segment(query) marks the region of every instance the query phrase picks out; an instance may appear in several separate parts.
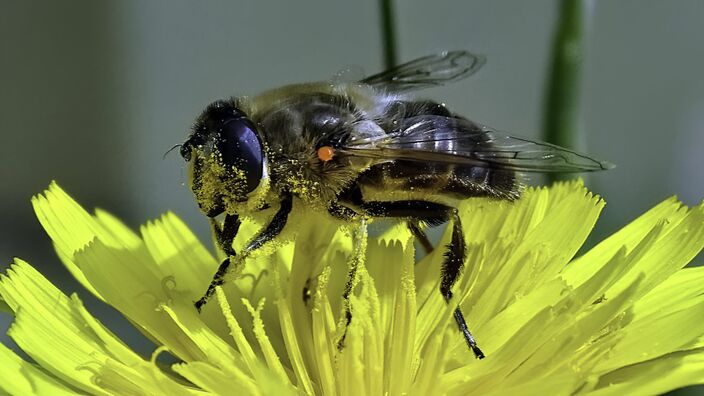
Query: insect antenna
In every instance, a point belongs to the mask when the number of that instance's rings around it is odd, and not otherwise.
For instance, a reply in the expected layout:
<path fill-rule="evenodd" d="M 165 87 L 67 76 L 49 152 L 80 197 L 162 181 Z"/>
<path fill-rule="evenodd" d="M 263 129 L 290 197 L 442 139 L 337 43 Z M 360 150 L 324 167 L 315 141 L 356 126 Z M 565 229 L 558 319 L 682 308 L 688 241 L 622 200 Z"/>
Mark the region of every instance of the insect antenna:
<path fill-rule="evenodd" d="M 169 154 L 177 148 L 179 148 L 179 150 L 182 146 L 182 144 L 177 144 L 175 145 L 169 149 L 163 154 L 162 159 L 165 160 L 167 155 Z"/>

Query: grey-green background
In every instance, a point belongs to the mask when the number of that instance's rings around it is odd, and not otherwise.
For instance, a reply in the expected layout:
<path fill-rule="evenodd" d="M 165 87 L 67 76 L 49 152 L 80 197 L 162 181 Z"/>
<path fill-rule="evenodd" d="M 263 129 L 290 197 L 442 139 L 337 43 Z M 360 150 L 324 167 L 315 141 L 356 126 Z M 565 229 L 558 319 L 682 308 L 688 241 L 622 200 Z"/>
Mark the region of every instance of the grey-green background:
<path fill-rule="evenodd" d="M 374 1 L 245 2 L 225 1 L 1 1 L 0 8 L 0 258 L 7 264 L 15 255 L 29 261 L 67 291 L 85 292 L 70 282 L 34 216 L 28 199 L 54 179 L 86 207 L 101 206 L 135 226 L 168 210 L 174 210 L 205 238 L 208 230 L 188 191 L 182 162 L 176 153 L 161 159 L 166 149 L 183 140 L 194 117 L 211 100 L 232 95 L 250 94 L 286 83 L 325 79 L 348 66 L 359 66 L 369 73 L 382 69 L 378 4 Z M 655 1 L 589 1 L 581 102 L 581 149 L 618 164 L 616 170 L 588 176 L 588 185 L 608 202 L 595 234 L 601 238 L 674 193 L 690 205 L 704 198 L 704 80 L 704 2 L 699 0 Z M 480 73 L 455 85 L 430 90 L 422 94 L 445 102 L 450 108 L 481 123 L 531 138 L 540 138 L 543 99 L 552 35 L 556 20 L 557 1 L 412 1 L 397 2 L 398 36 L 401 61 L 447 49 L 467 49 L 487 55 L 488 63 Z M 123 328 L 119 331 L 146 353 L 152 348 L 138 334 Z M 114 321 L 109 309 L 91 301 L 88 307 Z M 4 334 L 10 317 L 0 316 L 0 341 L 9 342 Z"/>

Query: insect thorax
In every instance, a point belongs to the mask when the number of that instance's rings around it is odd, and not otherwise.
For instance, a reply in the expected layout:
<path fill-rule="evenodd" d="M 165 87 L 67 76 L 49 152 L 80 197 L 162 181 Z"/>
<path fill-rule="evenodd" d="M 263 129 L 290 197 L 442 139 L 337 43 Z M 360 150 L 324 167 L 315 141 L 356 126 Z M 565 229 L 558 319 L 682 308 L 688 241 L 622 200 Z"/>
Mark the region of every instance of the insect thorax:
<path fill-rule="evenodd" d="M 326 162 L 321 161 L 316 154 L 318 148 L 325 146 L 337 147 L 345 143 L 359 123 L 365 122 L 364 116 L 346 95 L 319 92 L 298 94 L 293 95 L 268 108 L 266 112 L 252 114 L 252 118 L 258 127 L 268 161 L 272 188 L 279 191 L 287 190 L 313 206 L 326 207 L 334 200 L 339 192 L 356 179 L 359 174 L 364 168 L 364 164 L 354 163 L 344 158 L 339 158 Z"/>

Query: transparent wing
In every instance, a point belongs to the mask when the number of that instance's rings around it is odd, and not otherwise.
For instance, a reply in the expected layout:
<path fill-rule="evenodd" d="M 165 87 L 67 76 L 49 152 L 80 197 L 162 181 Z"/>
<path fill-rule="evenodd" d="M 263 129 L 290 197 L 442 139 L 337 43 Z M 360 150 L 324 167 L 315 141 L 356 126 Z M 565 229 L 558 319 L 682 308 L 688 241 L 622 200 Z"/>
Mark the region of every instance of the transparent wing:
<path fill-rule="evenodd" d="M 462 164 L 498 169 L 504 169 L 525 172 L 586 172 L 610 169 L 614 165 L 571 150 L 547 143 L 518 138 L 460 118 L 423 115 L 402 120 L 400 130 L 381 135 L 375 134 L 352 136 L 341 151 L 347 155 L 388 160 L 401 159 L 405 160 Z"/>
<path fill-rule="evenodd" d="M 485 57 L 465 51 L 451 51 L 435 55 L 425 56 L 374 75 L 364 78 L 360 82 L 390 91 L 397 92 L 420 89 L 441 85 L 462 79 L 471 75 L 481 68 L 486 61 Z"/>

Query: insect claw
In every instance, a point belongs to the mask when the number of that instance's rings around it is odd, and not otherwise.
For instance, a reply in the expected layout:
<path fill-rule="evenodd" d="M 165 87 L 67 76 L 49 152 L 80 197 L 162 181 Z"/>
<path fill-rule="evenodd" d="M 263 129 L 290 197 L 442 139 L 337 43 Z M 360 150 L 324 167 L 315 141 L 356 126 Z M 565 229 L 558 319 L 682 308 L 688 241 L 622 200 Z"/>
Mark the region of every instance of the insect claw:
<path fill-rule="evenodd" d="M 484 359 L 485 355 L 480 348 L 479 348 L 475 339 L 469 330 L 467 324 L 463 315 L 459 307 L 454 310 L 454 317 L 458 325 L 460 332 L 462 332 L 468 346 L 472 351 L 477 359 Z"/>
<path fill-rule="evenodd" d="M 206 302 L 204 298 L 202 298 L 200 299 L 194 303 L 194 305 L 199 314 L 200 312 L 201 314 L 202 307 L 205 303 Z"/>

